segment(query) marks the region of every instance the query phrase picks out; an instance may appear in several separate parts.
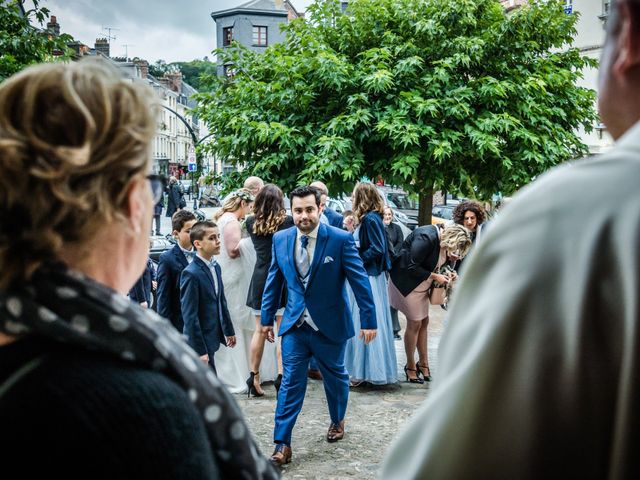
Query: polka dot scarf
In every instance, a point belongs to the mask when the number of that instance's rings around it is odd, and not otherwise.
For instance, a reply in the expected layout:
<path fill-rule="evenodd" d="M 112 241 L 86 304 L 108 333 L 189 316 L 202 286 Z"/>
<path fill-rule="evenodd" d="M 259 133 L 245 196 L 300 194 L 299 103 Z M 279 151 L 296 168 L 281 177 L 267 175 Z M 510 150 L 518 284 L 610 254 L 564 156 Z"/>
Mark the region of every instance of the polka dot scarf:
<path fill-rule="evenodd" d="M 127 361 L 135 362 L 164 373 L 183 387 L 191 400 L 203 415 L 209 438 L 223 478 L 271 479 L 279 478 L 279 474 L 260 452 L 245 423 L 241 412 L 234 400 L 210 368 L 201 361 L 170 323 L 151 310 L 144 309 L 115 291 L 59 264 L 39 268 L 30 283 L 18 292 L 0 292 L 0 330 L 10 335 L 35 333 L 63 342 L 113 354 Z"/>

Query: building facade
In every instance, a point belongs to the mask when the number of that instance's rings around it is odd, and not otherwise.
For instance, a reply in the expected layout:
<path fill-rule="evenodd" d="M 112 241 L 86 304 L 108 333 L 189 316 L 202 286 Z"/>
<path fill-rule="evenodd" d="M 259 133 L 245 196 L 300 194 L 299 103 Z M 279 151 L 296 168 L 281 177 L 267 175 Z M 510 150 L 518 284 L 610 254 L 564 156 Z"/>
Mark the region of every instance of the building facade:
<path fill-rule="evenodd" d="M 252 50 L 260 53 L 270 45 L 282 42 L 285 34 L 281 31 L 281 26 L 300 16 L 291 3 L 287 0 L 252 0 L 237 7 L 220 11 L 212 12 L 211 15 L 216 25 L 216 43 L 219 48 L 229 48 L 236 42 Z M 219 63 L 218 70 L 218 75 L 233 75 L 233 66 Z"/>
<path fill-rule="evenodd" d="M 610 0 L 564 0 L 564 10 L 567 15 L 580 15 L 576 25 L 577 34 L 574 39 L 573 46 L 579 49 L 583 56 L 599 60 L 602 50 L 605 37 L 605 29 L 609 11 Z M 591 132 L 580 131 L 580 136 L 583 142 L 588 146 L 590 154 L 594 155 L 604 152 L 613 145 L 613 141 L 603 124 L 599 121 L 594 124 Z M 583 79 L 579 80 L 579 85 L 593 90 L 598 91 L 598 68 L 588 68 L 583 71 Z M 502 5 L 509 12 L 527 3 L 527 0 L 501 0 Z"/>

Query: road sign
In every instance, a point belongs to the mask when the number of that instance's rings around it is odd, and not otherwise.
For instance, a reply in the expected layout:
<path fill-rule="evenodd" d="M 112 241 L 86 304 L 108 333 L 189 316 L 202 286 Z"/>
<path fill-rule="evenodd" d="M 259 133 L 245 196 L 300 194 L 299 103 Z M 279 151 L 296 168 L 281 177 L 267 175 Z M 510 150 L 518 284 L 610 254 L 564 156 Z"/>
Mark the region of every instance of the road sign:
<path fill-rule="evenodd" d="M 188 166 L 188 171 L 191 172 L 196 172 L 197 170 L 197 165 L 194 163 L 189 163 Z"/>
<path fill-rule="evenodd" d="M 193 163 L 194 165 L 196 162 L 196 157 L 195 150 L 192 148 L 191 148 L 188 153 L 188 163 L 191 164 Z"/>

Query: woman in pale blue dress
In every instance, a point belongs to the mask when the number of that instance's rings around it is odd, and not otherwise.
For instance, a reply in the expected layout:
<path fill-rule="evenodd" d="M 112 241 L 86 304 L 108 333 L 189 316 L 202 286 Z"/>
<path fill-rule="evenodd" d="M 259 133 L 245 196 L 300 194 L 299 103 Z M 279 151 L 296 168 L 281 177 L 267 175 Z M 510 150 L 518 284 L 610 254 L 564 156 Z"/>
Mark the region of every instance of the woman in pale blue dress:
<path fill-rule="evenodd" d="M 377 337 L 367 345 L 359 338 L 360 312 L 350 287 L 351 310 L 356 333 L 347 343 L 345 362 L 352 384 L 357 385 L 363 382 L 379 385 L 397 383 L 397 365 L 389 305 L 386 272 L 390 269 L 391 265 L 386 234 L 383 223 L 384 203 L 375 186 L 370 183 L 360 183 L 355 188 L 352 196 L 354 211 L 358 225 L 353 235 L 369 279 L 374 299 L 377 323 Z"/>

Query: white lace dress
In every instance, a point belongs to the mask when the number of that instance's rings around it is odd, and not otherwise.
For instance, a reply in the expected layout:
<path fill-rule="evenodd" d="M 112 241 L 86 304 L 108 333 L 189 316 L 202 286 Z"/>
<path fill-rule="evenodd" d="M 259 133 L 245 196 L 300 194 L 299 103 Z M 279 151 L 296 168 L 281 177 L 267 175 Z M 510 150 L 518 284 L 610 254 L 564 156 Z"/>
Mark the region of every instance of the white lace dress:
<path fill-rule="evenodd" d="M 227 387 L 231 393 L 242 393 L 247 391 L 246 380 L 249 376 L 249 354 L 251 338 L 255 329 L 255 319 L 250 308 L 246 306 L 246 301 L 252 274 L 256 260 L 256 255 L 250 238 L 242 238 L 239 245 L 240 256 L 236 258 L 229 257 L 224 242 L 224 228 L 231 223 L 239 223 L 235 215 L 231 213 L 224 213 L 217 222 L 221 240 L 220 254 L 216 258 L 221 268 L 221 273 L 227 304 L 236 335 L 237 342 L 235 348 L 230 348 L 222 346 L 215 355 L 215 363 L 219 378 Z M 265 353 L 261 367 L 261 381 L 274 380 L 276 373 L 275 354 L 271 355 L 267 354 L 268 350 L 265 344 Z"/>

